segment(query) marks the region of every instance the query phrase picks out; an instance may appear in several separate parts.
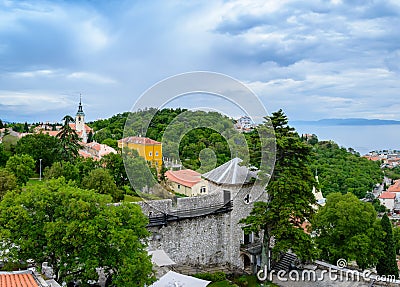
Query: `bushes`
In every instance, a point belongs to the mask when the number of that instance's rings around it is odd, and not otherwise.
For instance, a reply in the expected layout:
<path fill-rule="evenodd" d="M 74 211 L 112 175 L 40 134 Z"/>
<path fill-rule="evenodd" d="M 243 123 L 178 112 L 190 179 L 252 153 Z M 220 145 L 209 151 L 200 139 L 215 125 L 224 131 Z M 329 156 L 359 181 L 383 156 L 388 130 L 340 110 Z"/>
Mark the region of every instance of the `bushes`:
<path fill-rule="evenodd" d="M 216 272 L 214 273 L 203 273 L 195 274 L 194 277 L 201 279 L 210 281 L 215 282 L 222 281 L 226 280 L 226 274 L 222 272 Z"/>

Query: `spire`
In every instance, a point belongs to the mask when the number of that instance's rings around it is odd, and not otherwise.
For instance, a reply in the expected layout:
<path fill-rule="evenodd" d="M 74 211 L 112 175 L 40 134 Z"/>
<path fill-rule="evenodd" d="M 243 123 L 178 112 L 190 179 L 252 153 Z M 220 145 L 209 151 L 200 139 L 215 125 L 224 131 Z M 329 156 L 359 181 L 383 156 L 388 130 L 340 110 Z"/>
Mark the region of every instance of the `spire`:
<path fill-rule="evenodd" d="M 83 111 L 82 104 L 81 98 L 82 100 L 81 93 L 80 95 L 80 101 L 79 103 L 77 115 L 83 115 L 83 116 L 85 115 Z"/>

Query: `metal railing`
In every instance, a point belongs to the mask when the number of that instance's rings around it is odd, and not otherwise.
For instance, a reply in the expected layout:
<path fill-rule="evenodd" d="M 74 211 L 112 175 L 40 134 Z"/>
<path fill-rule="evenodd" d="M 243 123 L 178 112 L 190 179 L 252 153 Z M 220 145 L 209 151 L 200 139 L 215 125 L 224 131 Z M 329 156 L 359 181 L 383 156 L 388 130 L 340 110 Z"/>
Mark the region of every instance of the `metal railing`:
<path fill-rule="evenodd" d="M 181 210 L 170 211 L 170 212 L 159 215 L 149 216 L 149 222 L 148 227 L 157 226 L 167 225 L 169 222 L 204 216 L 225 213 L 232 211 L 233 207 L 233 202 L 229 201 L 228 203 L 222 204 L 196 208 Z"/>

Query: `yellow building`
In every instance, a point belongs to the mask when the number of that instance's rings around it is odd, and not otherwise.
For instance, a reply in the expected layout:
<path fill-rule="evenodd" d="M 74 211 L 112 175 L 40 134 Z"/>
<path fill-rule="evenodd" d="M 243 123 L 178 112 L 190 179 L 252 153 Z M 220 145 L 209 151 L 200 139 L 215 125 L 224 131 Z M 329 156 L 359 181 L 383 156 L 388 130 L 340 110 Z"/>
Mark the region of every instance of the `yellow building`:
<path fill-rule="evenodd" d="M 150 162 L 159 169 L 162 165 L 162 146 L 161 142 L 156 141 L 149 138 L 143 137 L 126 137 L 118 141 L 118 147 L 122 149 L 123 148 L 128 148 L 137 151 L 139 155 L 145 159 L 145 160 Z"/>

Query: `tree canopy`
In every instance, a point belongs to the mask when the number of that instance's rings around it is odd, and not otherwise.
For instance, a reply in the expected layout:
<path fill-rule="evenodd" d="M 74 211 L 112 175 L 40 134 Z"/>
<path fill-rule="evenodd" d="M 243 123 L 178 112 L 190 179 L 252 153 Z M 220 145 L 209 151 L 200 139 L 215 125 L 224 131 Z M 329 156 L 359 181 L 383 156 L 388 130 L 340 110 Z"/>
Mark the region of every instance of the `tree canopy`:
<path fill-rule="evenodd" d="M 336 143 L 329 141 L 321 141 L 313 146 L 313 160 L 312 169 L 318 173 L 320 188 L 325 196 L 334 192 L 346 193 L 351 192 L 359 198 L 364 198 L 367 192 L 370 192 L 375 184 L 383 181 L 383 174 L 380 168 L 379 162 L 374 162 L 361 157 L 357 154 L 350 152 L 344 148 L 340 148 Z"/>
<path fill-rule="evenodd" d="M 382 253 L 382 246 L 383 232 L 375 210 L 371 203 L 361 201 L 352 193 L 343 194 L 339 193 L 330 193 L 327 198 L 326 205 L 320 208 L 318 212 L 314 217 L 312 221 L 312 228 L 316 235 L 316 240 L 318 247 L 321 252 L 321 258 L 328 261 L 333 264 L 336 264 L 337 260 L 342 258 L 348 261 L 355 260 L 358 266 L 362 269 L 376 265 Z"/>
<path fill-rule="evenodd" d="M 386 213 L 385 213 L 380 222 L 384 233 L 383 244 L 383 254 L 379 259 L 376 268 L 378 274 L 382 276 L 387 276 L 391 275 L 397 278 L 399 277 L 399 270 L 397 265 L 396 256 L 396 245 L 393 234 L 392 225 Z"/>
<path fill-rule="evenodd" d="M 0 239 L 3 251 L 8 250 L 4 256 L 15 262 L 33 259 L 36 264 L 40 264 L 45 261 L 52 266 L 57 281 L 64 282 L 78 281 L 83 286 L 88 286 L 88 280 L 98 281 L 97 268 L 103 268 L 105 275 L 110 278 L 113 286 L 149 286 L 153 280 L 152 275 L 152 265 L 146 250 L 146 239 L 149 234 L 146 229 L 147 219 L 142 213 L 140 207 L 134 204 L 110 204 L 112 197 L 81 189 L 67 183 L 62 179 L 50 180 L 41 185 L 29 185 L 20 193 L 8 192 L 0 203 Z"/>
<path fill-rule="evenodd" d="M 11 156 L 8 160 L 5 167 L 15 175 L 17 179 L 17 184 L 22 185 L 28 182 L 29 178 L 34 175 L 35 162 L 33 158 L 29 155 L 25 154 L 21 154 L 23 155 L 17 155 Z"/>
<path fill-rule="evenodd" d="M 39 169 L 40 159 L 42 159 L 42 170 L 46 167 L 50 166 L 55 162 L 61 159 L 59 151 L 61 147 L 61 143 L 59 139 L 46 134 L 39 133 L 41 134 L 30 134 L 23 137 L 18 141 L 15 150 L 16 154 L 27 154 L 31 156 L 35 162 L 36 170 L 39 174 Z"/>

